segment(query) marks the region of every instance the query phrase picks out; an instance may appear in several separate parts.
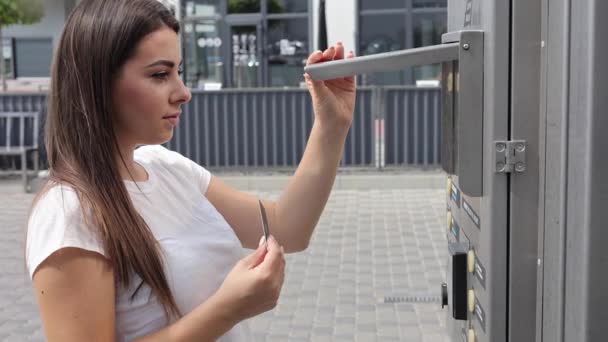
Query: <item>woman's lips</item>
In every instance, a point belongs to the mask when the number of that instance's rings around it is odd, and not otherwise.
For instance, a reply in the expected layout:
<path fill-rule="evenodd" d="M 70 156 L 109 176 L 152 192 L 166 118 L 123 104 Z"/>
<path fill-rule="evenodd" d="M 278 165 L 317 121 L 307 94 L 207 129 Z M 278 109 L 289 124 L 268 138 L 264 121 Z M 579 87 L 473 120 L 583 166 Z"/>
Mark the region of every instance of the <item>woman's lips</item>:
<path fill-rule="evenodd" d="M 181 114 L 182 113 L 175 113 L 177 114 L 167 115 L 162 118 L 168 121 L 174 126 L 176 126 L 179 122 L 179 118 Z"/>

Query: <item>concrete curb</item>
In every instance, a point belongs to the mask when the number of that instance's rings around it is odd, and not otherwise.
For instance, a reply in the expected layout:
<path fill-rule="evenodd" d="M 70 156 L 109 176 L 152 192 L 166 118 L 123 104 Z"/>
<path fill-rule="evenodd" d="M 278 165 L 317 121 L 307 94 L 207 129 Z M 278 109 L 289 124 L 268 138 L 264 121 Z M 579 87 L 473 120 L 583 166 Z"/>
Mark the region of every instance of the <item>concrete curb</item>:
<path fill-rule="evenodd" d="M 445 188 L 446 180 L 446 175 L 439 172 L 414 172 L 410 173 L 385 175 L 381 174 L 349 175 L 337 175 L 333 190 L 375 190 L 398 189 L 441 189 Z M 287 175 L 249 175 L 239 176 L 218 174 L 214 174 L 228 184 L 237 189 L 244 191 L 275 191 L 284 189 L 292 177 Z"/>
<path fill-rule="evenodd" d="M 358 172 L 341 172 L 337 175 L 333 190 L 375 190 L 398 189 L 441 189 L 445 188 L 446 180 L 446 174 L 437 170 L 421 171 L 423 170 L 406 170 L 399 172 L 392 171 L 388 172 L 375 171 L 377 172 L 364 171 Z M 279 191 L 284 189 L 293 175 L 293 172 L 257 172 L 256 173 L 211 171 L 213 175 L 221 178 L 224 182 L 237 189 L 243 191 Z M 41 184 L 46 180 L 46 173 L 42 172 L 37 177 L 30 180 L 30 184 L 33 192 L 37 192 L 40 188 Z"/>

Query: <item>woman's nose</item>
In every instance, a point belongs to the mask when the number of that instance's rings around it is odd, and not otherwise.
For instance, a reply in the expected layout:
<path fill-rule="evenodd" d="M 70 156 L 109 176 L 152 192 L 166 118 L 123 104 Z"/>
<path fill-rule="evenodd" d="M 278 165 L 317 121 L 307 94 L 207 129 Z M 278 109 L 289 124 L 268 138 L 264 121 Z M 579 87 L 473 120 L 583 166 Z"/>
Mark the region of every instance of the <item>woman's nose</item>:
<path fill-rule="evenodd" d="M 190 101 L 192 97 L 190 89 L 182 82 L 184 81 L 180 81 L 179 84 L 178 88 L 174 93 L 173 103 L 186 103 Z"/>

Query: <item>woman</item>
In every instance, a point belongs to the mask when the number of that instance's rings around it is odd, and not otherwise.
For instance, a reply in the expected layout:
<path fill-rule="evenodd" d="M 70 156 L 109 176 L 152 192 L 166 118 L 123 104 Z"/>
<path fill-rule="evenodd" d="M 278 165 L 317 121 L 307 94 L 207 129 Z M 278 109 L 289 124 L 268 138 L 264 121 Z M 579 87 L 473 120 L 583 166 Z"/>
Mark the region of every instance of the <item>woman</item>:
<path fill-rule="evenodd" d="M 322 82 L 305 76 L 313 102 L 315 120 L 303 158 L 293 178 L 278 201 L 264 201 L 272 234 L 265 246 L 260 239 L 262 231 L 258 201 L 254 196 L 236 191 L 192 161 L 159 145 L 171 139 L 183 105 L 192 97 L 180 78 L 179 23 L 157 0 L 83 0 L 67 20 L 54 60 L 45 137 L 50 169 L 49 180 L 34 201 L 28 225 L 26 260 L 34 285 L 46 336 L 49 341 L 251 341 L 251 335 L 243 320 L 271 309 L 276 305 L 284 277 L 284 253 L 297 252 L 306 248 L 330 192 L 352 119 L 355 96 L 354 78 L 348 78 Z M 344 47 L 340 43 L 323 52 L 317 51 L 309 56 L 308 64 L 344 58 Z M 241 247 L 257 250 L 244 257 Z"/>

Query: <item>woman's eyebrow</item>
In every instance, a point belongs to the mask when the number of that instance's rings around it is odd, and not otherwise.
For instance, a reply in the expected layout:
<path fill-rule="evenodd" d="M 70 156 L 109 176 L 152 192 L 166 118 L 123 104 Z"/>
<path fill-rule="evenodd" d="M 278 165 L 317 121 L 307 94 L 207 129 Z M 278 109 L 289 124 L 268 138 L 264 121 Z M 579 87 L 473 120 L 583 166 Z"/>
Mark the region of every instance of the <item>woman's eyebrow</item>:
<path fill-rule="evenodd" d="M 146 66 L 145 68 L 148 68 L 160 65 L 166 66 L 170 68 L 172 68 L 176 65 L 175 64 L 173 61 L 167 60 L 159 60 L 157 61 L 152 63 Z M 181 66 L 183 62 L 183 60 L 178 64 Z"/>

